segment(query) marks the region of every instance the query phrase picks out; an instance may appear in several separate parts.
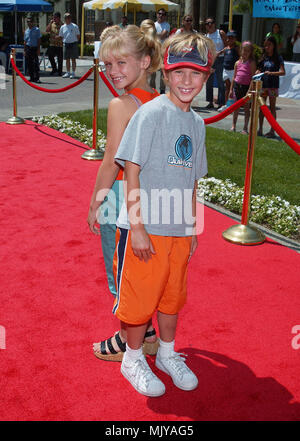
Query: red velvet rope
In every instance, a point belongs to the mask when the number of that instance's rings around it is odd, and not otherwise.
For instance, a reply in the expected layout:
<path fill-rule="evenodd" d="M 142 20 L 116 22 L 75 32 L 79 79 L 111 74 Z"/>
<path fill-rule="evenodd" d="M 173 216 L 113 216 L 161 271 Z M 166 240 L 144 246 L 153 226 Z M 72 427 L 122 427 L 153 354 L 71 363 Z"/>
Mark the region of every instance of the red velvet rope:
<path fill-rule="evenodd" d="M 34 88 L 40 91 L 50 93 L 58 93 L 66 91 L 75 87 L 81 83 L 88 78 L 91 74 L 93 70 L 93 68 L 91 68 L 77 81 L 69 85 L 59 89 L 49 89 L 41 87 L 38 86 L 32 83 L 28 80 L 26 78 L 19 70 L 14 61 L 13 57 L 11 57 L 11 62 L 12 66 L 16 72 L 21 78 L 23 81 L 33 88 Z"/>
<path fill-rule="evenodd" d="M 246 96 L 242 98 L 234 103 L 234 104 L 227 108 L 225 110 L 214 116 L 204 119 L 204 123 L 207 124 L 205 125 L 217 122 L 221 120 L 230 114 L 234 111 L 239 108 L 244 104 L 251 99 L 251 96 Z"/>
<path fill-rule="evenodd" d="M 99 74 L 102 80 L 108 88 L 112 94 L 116 97 L 118 97 L 119 96 L 117 92 L 114 89 L 102 71 L 99 70 Z"/>
<path fill-rule="evenodd" d="M 289 136 L 277 122 L 273 116 L 267 105 L 262 105 L 260 108 L 269 123 L 277 133 L 286 143 L 289 146 L 299 155 L 300 155 L 300 145 Z"/>

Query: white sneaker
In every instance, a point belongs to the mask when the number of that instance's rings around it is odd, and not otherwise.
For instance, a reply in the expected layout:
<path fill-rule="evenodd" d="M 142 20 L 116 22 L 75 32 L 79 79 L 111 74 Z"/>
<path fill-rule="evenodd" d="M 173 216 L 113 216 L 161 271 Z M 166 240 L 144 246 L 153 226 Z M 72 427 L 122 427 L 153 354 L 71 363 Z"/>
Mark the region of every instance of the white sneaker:
<path fill-rule="evenodd" d="M 182 354 L 172 351 L 169 357 L 165 358 L 164 359 L 161 355 L 160 347 L 157 353 L 155 366 L 172 377 L 173 382 L 178 388 L 186 391 L 190 391 L 194 389 L 198 386 L 198 380 L 195 374 L 186 366 L 185 361 L 184 354 Z"/>
<path fill-rule="evenodd" d="M 74 79 L 75 77 L 75 72 L 72 72 L 70 75 L 70 79 Z"/>
<path fill-rule="evenodd" d="M 69 78 L 71 74 L 69 73 L 71 72 L 67 72 L 61 77 L 64 78 Z"/>
<path fill-rule="evenodd" d="M 224 105 L 218 109 L 218 112 L 221 112 L 227 109 L 227 107 L 228 106 Z"/>
<path fill-rule="evenodd" d="M 152 371 L 149 366 L 143 354 L 136 361 L 128 360 L 125 353 L 122 361 L 121 368 L 121 372 L 124 376 L 138 392 L 145 396 L 156 397 L 163 395 L 165 392 L 165 387 L 163 383 L 159 379 Z"/>

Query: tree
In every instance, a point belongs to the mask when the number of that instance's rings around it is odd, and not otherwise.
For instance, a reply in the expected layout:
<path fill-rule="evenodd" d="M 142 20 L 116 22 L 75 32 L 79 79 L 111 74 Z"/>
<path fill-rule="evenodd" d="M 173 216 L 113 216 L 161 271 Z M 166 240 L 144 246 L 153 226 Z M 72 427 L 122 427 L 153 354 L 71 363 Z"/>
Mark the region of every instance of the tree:
<path fill-rule="evenodd" d="M 248 12 L 252 13 L 253 5 L 253 0 L 234 0 L 233 8 L 235 12 L 245 13 Z"/>

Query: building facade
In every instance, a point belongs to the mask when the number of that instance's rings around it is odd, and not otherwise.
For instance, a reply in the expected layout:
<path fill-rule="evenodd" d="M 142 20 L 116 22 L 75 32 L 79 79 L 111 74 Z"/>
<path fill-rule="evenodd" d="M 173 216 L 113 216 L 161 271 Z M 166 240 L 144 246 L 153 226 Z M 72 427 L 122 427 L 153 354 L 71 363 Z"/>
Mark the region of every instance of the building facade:
<path fill-rule="evenodd" d="M 265 35 L 270 31 L 274 22 L 278 22 L 281 26 L 285 50 L 288 45 L 288 41 L 295 31 L 297 20 L 283 19 L 277 19 L 253 18 L 251 12 L 239 13 L 234 11 L 233 16 L 233 29 L 237 32 L 239 41 L 250 40 L 259 45 L 262 45 Z M 218 27 L 227 31 L 228 27 L 229 13 L 229 0 L 172 0 L 180 5 L 180 21 L 183 16 L 188 13 L 193 16 L 195 28 L 200 31 L 205 32 L 205 28 L 204 24 L 206 17 L 211 16 L 215 18 Z M 120 8 L 116 10 L 94 11 L 85 11 L 85 31 L 88 41 L 92 41 L 99 38 L 99 33 L 107 21 L 117 24 L 121 22 L 121 18 L 124 13 Z M 71 12 L 74 22 L 81 26 L 81 17 L 83 0 L 49 0 L 53 3 L 54 11 L 59 11 L 63 18 L 64 12 Z M 13 14 L 8 13 L 4 14 L 0 14 L 0 32 L 6 38 L 8 33 L 10 38 L 14 33 L 14 21 Z M 45 31 L 47 24 L 51 18 L 52 14 L 35 14 L 36 20 L 43 34 Z M 140 24 L 143 19 L 150 18 L 156 21 L 156 14 L 154 10 L 153 12 L 147 13 L 138 12 L 136 15 L 136 24 Z M 172 28 L 178 28 L 178 22 L 177 11 L 168 13 L 168 20 Z M 19 39 L 22 40 L 22 32 L 24 32 L 26 21 L 26 16 L 22 13 L 18 23 L 18 29 Z M 127 13 L 128 17 L 129 23 L 134 23 L 134 18 L 133 13 Z"/>

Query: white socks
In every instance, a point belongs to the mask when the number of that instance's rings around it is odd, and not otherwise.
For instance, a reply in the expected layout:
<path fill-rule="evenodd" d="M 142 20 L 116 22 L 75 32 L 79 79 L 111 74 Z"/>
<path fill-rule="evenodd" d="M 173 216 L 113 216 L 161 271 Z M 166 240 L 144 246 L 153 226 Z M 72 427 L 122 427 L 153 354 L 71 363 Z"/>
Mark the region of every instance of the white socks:
<path fill-rule="evenodd" d="M 133 362 L 140 358 L 143 353 L 142 348 L 142 347 L 136 350 L 130 348 L 126 342 L 126 350 L 125 355 L 126 353 L 126 359 Z"/>
<path fill-rule="evenodd" d="M 160 357 L 164 358 L 168 358 L 171 354 L 173 351 L 174 353 L 175 339 L 171 342 L 164 342 L 163 340 L 159 339 L 159 344 L 160 342 L 159 349 L 158 348 Z M 125 351 L 126 356 L 126 360 L 134 362 L 141 357 L 142 353 L 143 355 L 142 347 L 136 350 L 129 347 L 127 343 L 126 344 L 126 353 Z"/>
<path fill-rule="evenodd" d="M 159 340 L 159 353 L 160 357 L 164 358 L 168 358 L 169 355 L 174 351 L 175 341 L 174 339 L 172 342 L 165 342 L 160 339 Z"/>

